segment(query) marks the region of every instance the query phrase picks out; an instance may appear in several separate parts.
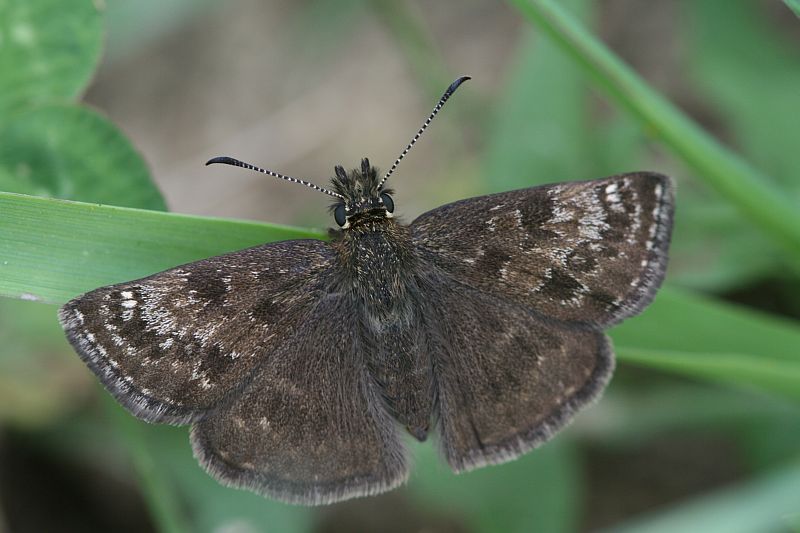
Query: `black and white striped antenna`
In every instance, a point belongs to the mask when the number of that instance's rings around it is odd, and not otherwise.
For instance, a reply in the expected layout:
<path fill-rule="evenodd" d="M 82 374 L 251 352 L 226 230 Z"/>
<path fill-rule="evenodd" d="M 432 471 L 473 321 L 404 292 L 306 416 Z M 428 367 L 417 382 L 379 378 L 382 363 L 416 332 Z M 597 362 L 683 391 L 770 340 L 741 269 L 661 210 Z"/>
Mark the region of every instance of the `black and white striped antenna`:
<path fill-rule="evenodd" d="M 422 135 L 434 118 L 443 107 L 445 103 L 461 84 L 471 78 L 468 76 L 463 76 L 454 81 L 446 90 L 424 123 L 382 179 L 378 186 L 379 191 L 403 159 Z M 346 200 L 343 195 L 301 179 L 288 176 L 241 161 L 231 157 L 223 156 L 215 157 L 206 162 L 206 165 L 217 164 L 225 164 L 235 166 L 255 171 L 288 181 L 300 184 L 339 199 Z"/>
<path fill-rule="evenodd" d="M 343 200 L 346 198 L 342 195 L 304 180 L 288 176 L 272 171 L 260 168 L 251 164 L 226 156 L 215 157 L 206 162 L 206 165 L 217 164 L 224 164 L 241 167 L 247 169 L 252 170 L 291 182 L 301 184 L 318 191 Z"/>
<path fill-rule="evenodd" d="M 463 76 L 454 81 L 446 90 L 436 105 L 431 113 L 418 131 L 390 168 L 381 181 L 378 186 L 379 190 L 395 170 L 398 166 L 402 159 L 406 156 L 413 146 L 418 140 L 437 114 L 441 110 L 445 103 L 462 83 L 472 78 L 468 76 Z"/>

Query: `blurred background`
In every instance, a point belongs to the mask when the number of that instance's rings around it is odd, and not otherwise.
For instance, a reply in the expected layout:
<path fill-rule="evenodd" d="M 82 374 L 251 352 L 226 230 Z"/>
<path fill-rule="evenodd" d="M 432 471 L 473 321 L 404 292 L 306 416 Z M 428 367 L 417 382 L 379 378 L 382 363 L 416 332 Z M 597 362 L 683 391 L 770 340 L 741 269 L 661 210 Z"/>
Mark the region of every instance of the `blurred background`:
<path fill-rule="evenodd" d="M 612 98 L 586 69 L 512 5 L 488 0 L 391 1 L 385 0 L 157 0 L 76 2 L 67 12 L 54 0 L 0 1 L 0 79 L 0 93 L 13 94 L 14 48 L 35 42 L 43 59 L 87 51 L 79 69 L 65 60 L 40 75 L 80 78 L 69 104 L 109 123 L 108 144 L 127 137 L 142 173 L 141 188 L 151 199 L 91 196 L 130 169 L 106 165 L 81 196 L 69 184 L 94 170 L 92 154 L 79 160 L 47 151 L 83 138 L 36 125 L 43 114 L 60 117 L 68 108 L 41 110 L 45 96 L 0 108 L 0 190 L 136 207 L 167 208 L 174 212 L 324 228 L 332 224 L 324 195 L 235 168 L 202 166 L 212 156 L 227 155 L 324 185 L 337 164 L 355 168 L 363 156 L 385 169 L 399 154 L 449 83 L 459 75 L 471 75 L 392 179 L 398 211 L 408 222 L 426 210 L 470 195 L 646 169 L 673 175 L 678 182 L 677 218 L 666 290 L 650 310 L 612 333 L 620 354 L 619 369 L 603 399 L 554 440 L 516 462 L 455 477 L 442 465 L 431 442 L 415 447 L 416 467 L 407 487 L 388 494 L 315 509 L 288 506 L 217 485 L 193 460 L 186 429 L 147 425 L 132 418 L 110 399 L 63 339 L 53 305 L 8 298 L 0 300 L 0 531 L 133 531 L 174 530 L 232 532 L 444 531 L 800 531 L 800 281 L 797 257 L 710 182 L 702 168 L 660 136 L 659 124 L 642 121 L 620 98 Z M 800 19 L 779 0 L 573 0 L 559 4 L 695 123 L 763 177 L 764 184 L 800 211 Z M 39 148 L 24 148 L 31 137 Z"/>

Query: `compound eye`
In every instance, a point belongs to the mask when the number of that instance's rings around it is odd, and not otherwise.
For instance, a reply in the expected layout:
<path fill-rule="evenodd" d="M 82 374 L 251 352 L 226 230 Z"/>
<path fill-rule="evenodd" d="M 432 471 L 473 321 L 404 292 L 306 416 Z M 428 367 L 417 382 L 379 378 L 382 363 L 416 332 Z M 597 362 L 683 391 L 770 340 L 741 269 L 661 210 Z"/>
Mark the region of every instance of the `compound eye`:
<path fill-rule="evenodd" d="M 346 223 L 346 216 L 345 207 L 343 203 L 335 207 L 334 214 L 334 219 L 338 226 L 343 227 Z"/>
<path fill-rule="evenodd" d="M 389 194 L 385 193 L 381 193 L 380 198 L 382 202 L 388 213 L 393 213 L 394 209 L 394 205 L 393 200 Z"/>

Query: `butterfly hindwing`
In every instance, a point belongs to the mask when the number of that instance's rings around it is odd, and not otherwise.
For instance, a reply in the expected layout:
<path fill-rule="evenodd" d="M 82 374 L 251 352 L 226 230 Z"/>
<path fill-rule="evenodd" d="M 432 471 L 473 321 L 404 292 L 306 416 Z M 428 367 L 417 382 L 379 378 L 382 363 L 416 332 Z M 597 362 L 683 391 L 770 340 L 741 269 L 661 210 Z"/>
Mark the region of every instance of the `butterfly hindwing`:
<path fill-rule="evenodd" d="M 453 278 L 474 288 L 506 298 L 553 318 L 605 328 L 641 311 L 652 299 L 664 276 L 673 215 L 673 187 L 669 177 L 653 173 L 630 173 L 597 180 L 543 186 L 463 200 L 435 209 L 420 216 L 411 225 L 417 252 Z"/>
<path fill-rule="evenodd" d="M 58 313 L 72 345 L 109 391 L 133 414 L 148 421 L 185 424 L 199 419 L 247 383 L 254 369 L 261 364 L 303 323 L 321 294 L 330 273 L 333 253 L 328 244 L 313 239 L 269 244 L 184 265 L 135 281 L 100 288 L 69 301 Z"/>
<path fill-rule="evenodd" d="M 319 504 L 386 491 L 402 483 L 408 476 L 406 455 L 395 423 L 387 413 L 375 383 L 369 373 L 354 306 L 347 296 L 332 293 L 318 304 L 292 337 L 279 346 L 238 398 L 193 427 L 192 441 L 196 456 L 208 471 L 225 484 L 249 489 L 289 503 Z"/>
<path fill-rule="evenodd" d="M 513 302 L 478 291 L 432 271 L 427 282 L 428 302 L 422 310 L 430 327 L 430 349 L 434 356 L 433 369 L 437 400 L 438 429 L 444 454 L 451 467 L 457 472 L 513 459 L 546 441 L 571 420 L 577 411 L 599 395 L 609 380 L 614 367 L 613 355 L 607 337 L 600 331 L 558 322 L 539 315 Z"/>

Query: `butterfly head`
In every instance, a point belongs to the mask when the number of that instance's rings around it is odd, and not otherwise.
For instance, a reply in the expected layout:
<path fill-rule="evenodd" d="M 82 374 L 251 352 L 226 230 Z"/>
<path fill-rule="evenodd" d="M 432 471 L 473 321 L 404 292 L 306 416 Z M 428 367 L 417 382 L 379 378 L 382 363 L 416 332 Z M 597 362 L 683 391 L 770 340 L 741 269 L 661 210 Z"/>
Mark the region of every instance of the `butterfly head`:
<path fill-rule="evenodd" d="M 361 169 L 354 169 L 349 173 L 341 166 L 335 166 L 335 174 L 331 181 L 333 191 L 342 197 L 331 208 L 336 222 L 341 228 L 346 229 L 363 222 L 389 218 L 393 217 L 394 205 L 391 195 L 391 190 L 382 188 L 382 178 L 375 167 L 371 166 L 368 159 L 364 158 L 361 162 Z"/>

